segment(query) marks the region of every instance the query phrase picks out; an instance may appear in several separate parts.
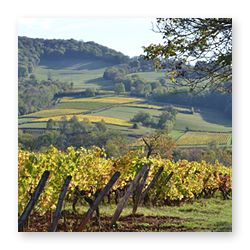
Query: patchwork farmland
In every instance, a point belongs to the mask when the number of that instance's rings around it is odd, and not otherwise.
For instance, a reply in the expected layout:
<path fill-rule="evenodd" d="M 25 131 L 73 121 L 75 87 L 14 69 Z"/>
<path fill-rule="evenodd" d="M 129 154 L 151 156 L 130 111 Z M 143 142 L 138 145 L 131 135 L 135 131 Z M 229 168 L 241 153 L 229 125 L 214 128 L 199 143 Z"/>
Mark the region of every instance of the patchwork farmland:
<path fill-rule="evenodd" d="M 53 101 L 56 105 L 52 105 L 49 109 L 40 111 L 19 117 L 18 122 L 18 127 L 23 130 L 28 129 L 38 129 L 45 130 L 47 121 L 51 119 L 58 121 L 65 116 L 69 119 L 75 114 L 79 119 L 87 118 L 93 123 L 103 120 L 110 129 L 117 129 L 128 135 L 132 141 L 146 133 L 149 129 L 139 123 L 139 129 L 133 129 L 133 124 L 129 121 L 140 111 L 145 111 L 151 114 L 155 121 L 159 121 L 159 117 L 165 106 L 172 104 L 158 103 L 149 98 L 131 97 L 127 91 L 117 96 L 113 91 L 113 84 L 111 80 L 104 80 L 103 73 L 107 67 L 118 67 L 118 65 L 110 64 L 99 61 L 71 59 L 72 60 L 64 60 L 56 62 L 43 60 L 35 70 L 36 77 L 40 80 L 47 79 L 48 73 L 55 79 L 62 81 L 74 81 L 74 95 L 61 97 Z M 194 146 L 194 147 L 207 145 L 207 141 L 203 136 L 204 142 L 194 140 L 189 142 L 185 139 L 190 133 L 186 131 L 213 133 L 225 133 L 231 137 L 232 127 L 232 120 L 225 117 L 222 113 L 207 109 L 199 109 L 195 108 L 195 113 L 190 113 L 191 107 L 182 105 L 173 105 L 178 112 L 172 132 L 173 139 L 177 141 L 178 147 L 188 146 Z M 164 77 L 164 72 L 136 72 L 139 76 L 149 81 L 157 81 Z M 98 94 L 93 97 L 84 97 L 81 92 L 90 87 L 98 88 Z M 231 145 L 231 139 L 230 141 L 222 145 Z M 168 78 L 166 80 L 167 85 L 171 84 Z M 59 129 L 58 125 L 55 124 L 54 129 Z"/>
<path fill-rule="evenodd" d="M 148 129 L 144 126 L 140 125 L 140 130 L 132 129 L 133 124 L 129 121 L 140 111 L 146 111 L 150 113 L 155 120 L 158 120 L 164 106 L 156 104 L 152 104 L 144 98 L 135 98 L 122 95 L 118 96 L 114 94 L 109 93 L 93 97 L 86 97 L 78 96 L 64 97 L 59 99 L 57 104 L 48 110 L 44 110 L 19 117 L 19 129 L 46 129 L 46 123 L 50 118 L 58 122 L 64 115 L 68 120 L 74 115 L 76 115 L 80 121 L 87 117 L 93 123 L 103 120 L 109 128 L 113 128 L 120 130 L 133 138 L 142 136 Z M 206 145 L 213 140 L 218 141 L 219 145 L 231 145 L 231 121 L 228 119 L 220 116 L 220 113 L 212 112 L 209 110 L 204 109 L 202 113 L 193 112 L 193 114 L 187 112 L 191 110 L 187 107 L 181 107 L 177 105 L 175 107 L 178 112 L 176 122 L 171 133 L 178 146 L 192 146 L 196 147 Z M 187 127 L 193 131 L 186 132 Z"/>

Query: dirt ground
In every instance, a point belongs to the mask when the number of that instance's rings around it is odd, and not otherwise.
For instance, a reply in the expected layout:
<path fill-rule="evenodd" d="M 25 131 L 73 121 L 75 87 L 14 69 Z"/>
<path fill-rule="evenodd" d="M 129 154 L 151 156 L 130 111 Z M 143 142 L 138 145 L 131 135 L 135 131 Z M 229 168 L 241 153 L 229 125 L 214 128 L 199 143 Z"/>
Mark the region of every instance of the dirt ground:
<path fill-rule="evenodd" d="M 162 217 L 153 216 L 135 215 L 131 215 L 119 218 L 119 219 L 113 227 L 114 228 L 110 228 L 111 217 L 100 215 L 99 223 L 94 215 L 88 222 L 83 232 L 160 232 L 194 232 L 198 230 L 196 228 L 192 229 L 188 229 L 182 226 L 177 225 L 181 223 L 188 220 L 182 218 L 176 217 L 160 216 Z M 29 222 L 26 222 L 24 226 L 24 232 L 47 232 L 51 224 L 51 215 L 48 213 L 40 217 L 38 214 L 31 214 L 29 218 Z M 60 218 L 57 227 L 56 232 L 70 232 L 74 231 L 80 223 L 84 216 L 84 215 L 79 216 L 72 214 L 70 215 L 66 215 L 66 221 L 62 218 Z"/>

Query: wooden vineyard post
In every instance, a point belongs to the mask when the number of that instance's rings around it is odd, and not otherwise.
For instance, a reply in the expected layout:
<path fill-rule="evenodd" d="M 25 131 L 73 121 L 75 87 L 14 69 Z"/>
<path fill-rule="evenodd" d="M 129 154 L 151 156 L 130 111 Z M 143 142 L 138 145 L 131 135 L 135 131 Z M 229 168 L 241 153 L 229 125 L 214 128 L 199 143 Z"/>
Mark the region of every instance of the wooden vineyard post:
<path fill-rule="evenodd" d="M 130 185 L 125 194 L 122 198 L 111 220 L 110 226 L 111 226 L 116 222 L 120 215 L 128 200 L 130 196 L 136 187 L 141 178 L 144 174 L 145 173 L 147 168 L 148 168 L 148 164 L 145 163 L 141 170 L 136 176 Z"/>
<path fill-rule="evenodd" d="M 173 175 L 173 170 L 166 179 L 164 184 L 166 185 L 170 179 Z M 153 203 L 153 207 L 155 205 L 158 199 L 158 194 L 160 193 L 157 193 L 155 197 Z"/>
<path fill-rule="evenodd" d="M 23 213 L 20 217 L 18 221 L 18 232 L 20 232 L 24 224 L 28 217 L 35 205 L 45 185 L 50 174 L 50 172 L 49 171 L 45 171 L 42 176 L 28 204 Z"/>
<path fill-rule="evenodd" d="M 121 173 L 117 171 L 112 177 L 105 187 L 101 192 L 97 198 L 95 200 L 85 215 L 79 226 L 76 230 L 76 231 L 81 232 L 85 227 L 88 221 L 91 217 L 93 213 L 97 208 L 100 203 L 108 193 L 109 191 L 117 180 L 120 177 Z"/>
<path fill-rule="evenodd" d="M 148 168 L 144 175 L 142 180 L 138 185 L 138 190 L 137 190 L 135 202 L 133 208 L 132 214 L 134 215 L 137 210 L 137 206 L 138 207 L 141 196 L 141 193 L 144 185 L 148 176 L 149 170 L 149 168 Z"/>
<path fill-rule="evenodd" d="M 63 203 L 64 198 L 67 191 L 67 189 L 72 178 L 72 176 L 68 176 L 65 180 L 61 193 L 59 197 L 59 198 L 56 210 L 53 220 L 53 221 L 48 231 L 49 232 L 55 232 L 60 216 L 61 211 Z"/>
<path fill-rule="evenodd" d="M 143 200 L 148 193 L 149 191 L 157 180 L 162 172 L 164 168 L 163 165 L 162 168 L 161 166 L 151 182 L 141 196 L 141 200 Z"/>
<path fill-rule="evenodd" d="M 166 185 L 172 176 L 173 174 L 173 170 L 166 179 L 165 181 L 165 185 Z"/>

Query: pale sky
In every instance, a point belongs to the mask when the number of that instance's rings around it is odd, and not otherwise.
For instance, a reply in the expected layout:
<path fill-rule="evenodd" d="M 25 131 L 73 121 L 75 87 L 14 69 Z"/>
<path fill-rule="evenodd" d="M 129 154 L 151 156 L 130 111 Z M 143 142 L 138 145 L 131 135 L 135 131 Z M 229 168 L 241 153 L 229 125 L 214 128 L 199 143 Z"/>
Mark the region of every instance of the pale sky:
<path fill-rule="evenodd" d="M 129 57 L 138 56 L 143 53 L 142 46 L 147 46 L 153 43 L 162 43 L 162 35 L 158 33 L 154 33 L 152 30 L 152 21 L 156 26 L 156 18 L 18 18 L 18 36 L 26 36 L 32 38 L 57 39 L 72 39 L 79 40 L 81 39 L 85 42 L 92 41 L 110 48 L 121 52 Z"/>

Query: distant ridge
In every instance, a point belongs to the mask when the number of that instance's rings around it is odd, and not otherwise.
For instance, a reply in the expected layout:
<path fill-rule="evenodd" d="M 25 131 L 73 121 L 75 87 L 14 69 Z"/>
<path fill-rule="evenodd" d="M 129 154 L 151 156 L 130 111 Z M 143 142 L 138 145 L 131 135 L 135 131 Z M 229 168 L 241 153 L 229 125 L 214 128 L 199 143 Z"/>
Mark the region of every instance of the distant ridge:
<path fill-rule="evenodd" d="M 33 70 L 39 63 L 41 59 L 49 60 L 54 61 L 66 59 L 95 59 L 117 64 L 128 63 L 130 62 L 130 58 L 122 53 L 91 41 L 85 42 L 72 39 L 65 40 L 63 39 L 50 39 L 34 38 L 30 38 L 23 36 L 18 36 L 18 67 L 24 66 L 28 68 L 28 72 L 31 73 Z"/>

